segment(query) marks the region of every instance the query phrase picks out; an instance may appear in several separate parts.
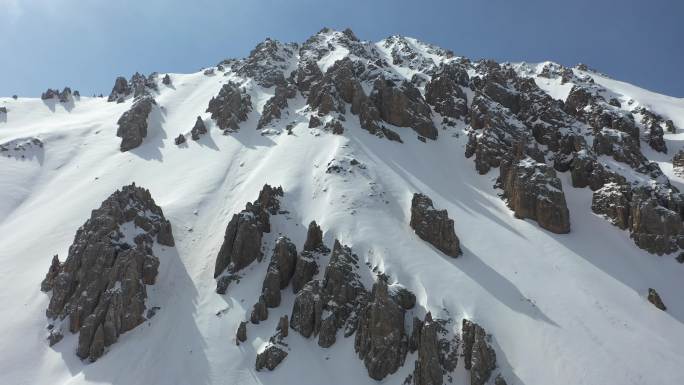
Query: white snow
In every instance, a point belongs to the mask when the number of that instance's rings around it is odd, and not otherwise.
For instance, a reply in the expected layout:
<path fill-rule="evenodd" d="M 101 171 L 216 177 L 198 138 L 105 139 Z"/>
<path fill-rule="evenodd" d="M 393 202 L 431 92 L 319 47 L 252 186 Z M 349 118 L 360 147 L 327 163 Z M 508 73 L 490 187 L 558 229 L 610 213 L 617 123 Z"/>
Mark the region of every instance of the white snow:
<path fill-rule="evenodd" d="M 291 103 L 290 118 L 298 121 L 291 134 L 263 136 L 255 130 L 259 112 L 256 108 L 238 132 L 223 136 L 204 112 L 209 100 L 228 78 L 199 74 L 173 74 L 173 87 L 160 86 L 161 113 L 152 119 L 148 135 L 141 147 L 121 154 L 115 121 L 131 104 L 107 103 L 105 99 L 83 97 L 69 109 L 35 99 L 0 98 L 0 105 L 11 111 L 0 125 L 0 144 L 19 138 L 38 137 L 44 142 L 43 156 L 23 160 L 0 156 L 0 301 L 4 313 L 0 320 L 0 384 L 359 384 L 375 384 L 353 350 L 353 339 L 338 334 L 338 342 L 327 350 L 291 331 L 288 341 L 291 355 L 273 372 L 254 372 L 254 359 L 274 332 L 279 315 L 291 313 L 293 297 L 289 288 L 283 291 L 283 303 L 260 326 L 248 325 L 248 342 L 236 347 L 234 333 L 257 299 L 276 236 L 288 235 L 301 251 L 309 221 L 318 221 L 330 248 L 335 238 L 351 246 L 360 257 L 415 293 L 420 306 L 438 316 L 453 316 L 456 328 L 464 316 L 479 322 L 492 334 L 500 368 L 510 385 L 616 384 L 669 385 L 684 383 L 684 268 L 671 257 L 655 257 L 635 247 L 628 234 L 591 212 L 591 190 L 572 188 L 567 173 L 560 175 L 571 215 L 572 233 L 559 236 L 540 229 L 535 222 L 515 219 L 493 187 L 494 172 L 481 177 L 463 155 L 467 135 L 452 136 L 441 130 L 438 141 L 419 142 L 409 129 L 396 128 L 406 141 L 402 144 L 376 138 L 359 127 L 357 118 L 348 113 L 343 136 L 310 133 L 300 102 Z M 176 248 L 154 246 L 161 263 L 156 285 L 148 287 L 148 306 L 160 306 L 154 318 L 125 334 L 93 365 L 75 357 L 76 335 L 69 335 L 51 349 L 45 340 L 47 295 L 38 290 L 55 252 L 64 260 L 75 233 L 90 214 L 114 190 L 133 181 L 147 188 L 173 226 Z M 239 284 L 232 283 L 224 297 L 214 292 L 213 267 L 229 218 L 253 200 L 264 183 L 284 187 L 283 205 L 291 214 L 274 216 L 263 261 L 244 270 Z M 431 197 L 437 209 L 448 209 L 465 254 L 453 260 L 419 239 L 408 226 L 412 193 L 421 191 Z M 684 102 L 593 74 L 595 82 L 652 108 L 684 128 Z M 209 133 L 184 147 L 174 146 L 172 138 L 189 131 L 198 115 L 207 119 Z M 357 158 L 367 169 L 346 175 L 324 173 L 331 159 Z M 414 355 L 408 355 L 405 366 L 381 383 L 400 384 L 413 368 Z M 658 311 L 644 298 L 650 286 L 658 290 L 669 311 Z M 453 384 L 469 384 L 461 358 Z M 672 154 L 684 134 L 665 134 Z M 665 156 L 656 159 L 680 188 L 683 180 L 673 177 Z M 266 90 L 252 87 L 252 100 L 266 100 Z M 337 59 L 329 57 L 319 64 L 326 67 Z M 330 53 L 336 57 L 343 52 L 341 47 Z"/>

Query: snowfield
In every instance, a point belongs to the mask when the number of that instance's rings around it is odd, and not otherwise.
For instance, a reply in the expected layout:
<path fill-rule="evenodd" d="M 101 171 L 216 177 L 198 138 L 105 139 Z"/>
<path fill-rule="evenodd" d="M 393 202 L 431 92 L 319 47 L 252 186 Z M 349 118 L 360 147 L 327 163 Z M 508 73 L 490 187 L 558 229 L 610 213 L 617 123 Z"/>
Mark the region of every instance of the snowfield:
<path fill-rule="evenodd" d="M 405 143 L 376 138 L 360 127 L 358 117 L 347 112 L 343 136 L 308 128 L 305 97 L 289 100 L 289 112 L 267 136 L 255 129 L 263 105 L 274 90 L 247 84 L 254 108 L 239 132 L 223 135 L 205 111 L 209 101 L 232 76 L 202 74 L 170 74 L 173 86 L 160 85 L 155 98 L 161 109 L 150 117 L 147 137 L 139 148 L 120 153 L 116 122 L 133 102 L 109 103 L 103 98 L 82 97 L 68 104 L 31 98 L 0 98 L 8 113 L 0 122 L 0 143 L 37 138 L 43 145 L 0 155 L 0 341 L 0 385 L 52 384 L 375 384 L 354 352 L 353 338 L 341 338 L 328 350 L 292 331 L 288 339 L 290 354 L 274 372 L 255 372 L 254 359 L 273 333 L 280 315 L 290 314 L 294 296 L 289 288 L 283 291 L 283 303 L 260 325 L 250 325 L 247 342 L 236 346 L 234 333 L 258 298 L 276 236 L 288 235 L 301 251 L 309 222 L 316 219 L 330 248 L 336 238 L 348 246 L 365 262 L 416 293 L 418 306 L 410 312 L 422 318 L 427 308 L 435 316 L 453 319 L 456 331 L 464 317 L 474 320 L 491 332 L 500 370 L 512 385 L 667 385 L 684 384 L 684 267 L 671 256 L 658 257 L 637 248 L 628 235 L 591 211 L 591 190 L 572 188 L 569 173 L 559 173 L 571 217 L 571 233 L 561 236 L 541 229 L 535 221 L 516 219 L 493 186 L 499 170 L 478 176 L 471 159 L 464 158 L 465 126 L 440 127 L 437 141 L 420 142 L 410 128 L 395 128 Z M 157 284 L 148 287 L 147 307 L 160 306 L 155 316 L 122 336 L 96 363 L 81 361 L 75 354 L 77 335 L 66 334 L 62 343 L 48 347 L 45 311 L 50 297 L 39 289 L 54 253 L 65 259 L 77 229 L 112 191 L 132 182 L 147 188 L 172 224 L 176 247 L 154 246 L 161 263 Z M 240 283 L 231 285 L 226 295 L 215 294 L 214 263 L 230 217 L 256 198 L 264 183 L 284 188 L 283 209 L 290 212 L 272 217 L 272 232 L 265 237 L 265 259 L 244 269 Z M 426 194 L 453 219 L 464 255 L 452 260 L 418 237 L 409 226 L 411 198 L 416 191 Z M 595 80 L 621 98 L 645 105 L 684 130 L 684 100 L 656 94 L 588 71 Z M 669 155 L 657 153 L 643 146 L 645 156 L 659 164 L 675 186 L 684 189 L 684 180 L 672 173 L 671 156 L 683 146 L 684 134 L 665 134 Z M 207 123 L 208 134 L 177 147 L 173 138 L 189 132 L 198 115 Z M 537 78 L 538 85 L 555 98 L 565 98 L 569 89 L 556 80 Z M 344 173 L 326 173 L 328 162 L 354 158 L 364 166 Z M 383 379 L 382 384 L 401 384 L 413 368 L 414 352 L 398 372 Z M 649 288 L 655 288 L 668 306 L 667 312 L 659 311 L 645 299 Z M 349 53 L 339 48 L 318 64 L 325 68 Z M 460 358 L 453 384 L 470 384 Z M 369 289 L 372 282 L 370 273 L 362 278 Z M 289 122 L 295 123 L 290 136 L 284 129 Z M 399 75 L 412 76 L 413 70 L 403 69 Z M 414 49 L 422 44 L 411 39 Z"/>

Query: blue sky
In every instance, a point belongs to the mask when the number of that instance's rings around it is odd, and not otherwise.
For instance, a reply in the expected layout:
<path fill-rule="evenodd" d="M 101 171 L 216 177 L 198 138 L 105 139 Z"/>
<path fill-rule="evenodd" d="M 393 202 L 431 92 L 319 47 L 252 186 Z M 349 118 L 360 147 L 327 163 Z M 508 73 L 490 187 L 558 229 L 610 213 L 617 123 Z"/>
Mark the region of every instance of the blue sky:
<path fill-rule="evenodd" d="M 108 93 L 117 75 L 129 76 L 134 72 L 191 72 L 225 58 L 245 56 L 264 37 L 301 42 L 324 26 L 339 29 L 351 27 L 362 40 L 377 40 L 395 33 L 410 36 L 451 49 L 457 54 L 475 58 L 531 62 L 551 60 L 567 65 L 583 62 L 613 77 L 673 96 L 684 97 L 684 0 L 620 0 L 430 0 L 418 1 L 350 0 L 324 1 L 302 0 L 191 1 L 161 0 L 0 0 L 0 95 L 36 96 L 49 87 L 70 86 L 83 94 Z"/>

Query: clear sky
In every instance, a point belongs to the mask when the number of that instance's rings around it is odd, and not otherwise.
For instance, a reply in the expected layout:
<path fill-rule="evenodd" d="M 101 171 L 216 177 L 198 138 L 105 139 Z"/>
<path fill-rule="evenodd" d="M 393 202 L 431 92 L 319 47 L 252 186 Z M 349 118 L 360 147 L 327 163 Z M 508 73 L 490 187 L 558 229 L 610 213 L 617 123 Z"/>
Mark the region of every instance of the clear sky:
<path fill-rule="evenodd" d="M 349 0 L 326 1 L 304 0 L 188 0 L 0 0 L 0 95 L 36 96 L 46 89 L 68 85 L 84 94 L 109 93 L 117 75 L 129 76 L 134 72 L 191 72 L 229 57 L 244 57 L 264 37 L 301 42 L 325 26 L 337 29 L 351 27 L 360 39 L 376 41 L 392 34 L 410 36 L 451 49 L 457 54 L 473 58 L 491 58 L 501 61 L 535 61 L 551 60 L 567 65 L 583 62 L 613 77 L 673 96 L 684 97 L 684 0 L 425 0 L 421 1 Z"/>

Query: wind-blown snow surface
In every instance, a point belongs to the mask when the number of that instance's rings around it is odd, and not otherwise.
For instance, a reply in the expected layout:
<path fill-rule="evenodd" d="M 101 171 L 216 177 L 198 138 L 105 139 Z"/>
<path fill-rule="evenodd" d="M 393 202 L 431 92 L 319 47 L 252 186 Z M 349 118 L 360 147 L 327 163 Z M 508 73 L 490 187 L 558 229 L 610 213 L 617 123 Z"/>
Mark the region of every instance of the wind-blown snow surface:
<path fill-rule="evenodd" d="M 441 130 L 438 140 L 421 143 L 405 128 L 403 144 L 373 137 L 359 127 L 357 117 L 348 116 L 343 137 L 309 129 L 305 117 L 292 113 L 282 124 L 297 120 L 292 134 L 262 136 L 255 128 L 261 107 L 273 90 L 251 89 L 255 110 L 239 132 L 225 136 L 211 122 L 208 135 L 179 147 L 173 144 L 173 138 L 190 130 L 198 114 L 210 122 L 204 109 L 228 77 L 172 74 L 173 87 L 161 86 L 156 99 L 162 109 L 151 121 L 148 135 L 141 147 L 121 154 L 115 121 L 132 103 L 108 103 L 102 98 L 83 98 L 67 105 L 32 99 L 0 99 L 10 112 L 0 124 L 0 143 L 21 138 L 38 137 L 45 145 L 28 157 L 0 157 L 0 331 L 0 384 L 357 384 L 374 383 L 353 351 L 353 338 L 341 338 L 327 350 L 293 332 L 287 337 L 291 355 L 273 372 L 254 372 L 255 355 L 273 333 L 279 316 L 291 312 L 293 297 L 288 287 L 280 307 L 269 310 L 269 321 L 248 328 L 248 342 L 236 347 L 234 333 L 257 299 L 270 253 L 244 271 L 243 279 L 223 296 L 215 294 L 214 263 L 229 217 L 255 198 L 264 183 L 284 187 L 283 207 L 291 214 L 275 216 L 266 243 L 269 251 L 279 233 L 290 237 L 301 251 L 309 221 L 316 220 L 323 229 L 328 247 L 336 237 L 366 261 L 416 293 L 419 304 L 437 316 L 474 319 L 492 333 L 499 365 L 509 384 L 684 384 L 684 267 L 670 257 L 656 257 L 637 248 L 627 234 L 590 212 L 591 190 L 571 188 L 568 175 L 560 174 L 571 215 L 572 233 L 559 236 L 540 229 L 535 222 L 515 219 L 493 187 L 497 170 L 481 177 L 463 154 L 466 138 L 460 127 Z M 125 334 L 94 364 L 83 363 L 74 353 L 77 335 L 69 335 L 51 349 L 45 340 L 48 296 L 38 290 L 54 253 L 64 259 L 77 229 L 110 193 L 131 181 L 147 188 L 172 224 L 177 247 L 154 250 L 162 262 L 156 285 L 148 287 L 148 307 L 161 306 L 155 317 Z M 419 239 L 408 226 L 412 193 L 423 192 L 452 217 L 465 254 L 453 260 Z M 642 103 L 684 128 L 684 102 L 593 74 L 596 81 L 614 92 Z M 367 166 L 344 175 L 325 173 L 327 162 L 349 156 Z M 409 355 L 403 368 L 381 382 L 399 385 L 412 370 L 414 355 Z M 657 311 L 645 298 L 649 286 L 657 289 L 669 311 Z M 677 187 L 684 181 L 672 175 L 667 157 L 647 151 L 646 155 L 658 161 Z M 665 134 L 670 155 L 681 146 L 682 134 Z M 469 384 L 461 358 L 454 383 Z M 290 112 L 304 107 L 302 97 L 290 102 Z"/>

